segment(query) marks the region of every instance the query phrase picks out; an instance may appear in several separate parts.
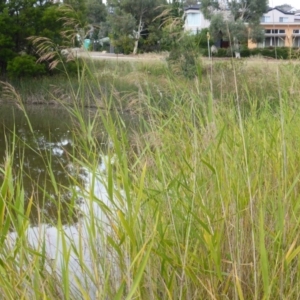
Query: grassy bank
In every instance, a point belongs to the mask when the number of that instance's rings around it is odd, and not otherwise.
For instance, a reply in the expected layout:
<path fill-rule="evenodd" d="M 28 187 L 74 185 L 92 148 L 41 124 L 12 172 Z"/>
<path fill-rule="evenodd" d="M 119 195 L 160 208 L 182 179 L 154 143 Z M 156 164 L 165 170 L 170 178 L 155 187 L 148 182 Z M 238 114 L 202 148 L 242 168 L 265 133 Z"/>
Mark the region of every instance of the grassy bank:
<path fill-rule="evenodd" d="M 42 223 L 38 243 L 30 246 L 27 237 L 31 201 L 26 207 L 21 180 L 12 166 L 10 149 L 1 170 L 0 206 L 2 234 L 0 256 L 0 291 L 5 299 L 40 299 L 46 295 L 48 299 L 183 299 L 297 299 L 300 293 L 299 274 L 299 213 L 300 141 L 298 131 L 300 125 L 299 104 L 299 65 L 294 63 L 278 64 L 249 64 L 245 62 L 230 61 L 211 64 L 199 64 L 196 77 L 187 78 L 180 73 L 181 61 L 170 69 L 164 64 L 111 63 L 103 62 L 89 64 L 71 89 L 74 103 L 85 104 L 87 99 L 95 105 L 95 117 L 88 122 L 83 120 L 79 105 L 66 108 L 76 121 L 77 126 L 74 131 L 78 153 L 69 153 L 75 166 L 89 171 L 89 182 L 85 186 L 74 181 L 77 176 L 69 175 L 78 188 L 69 191 L 74 200 L 69 213 L 81 212 L 75 233 L 67 226 L 63 226 L 59 219 L 55 225 L 60 254 L 50 256 Z M 101 122 L 111 144 L 99 154 L 100 148 L 96 139 L 97 122 Z M 125 111 L 137 121 L 134 128 L 128 128 L 123 121 Z M 112 159 L 115 164 L 105 163 L 106 171 L 101 173 L 98 166 Z M 101 194 L 96 192 L 99 181 L 106 191 Z M 79 264 L 76 272 L 69 266 L 74 260 Z M 64 98 L 56 95 L 53 99 L 64 105 Z M 52 176 L 52 184 L 57 187 L 60 183 Z M 86 205 L 81 207 L 75 199 L 81 199 Z M 6 235 L 12 240 L 10 247 L 5 240 Z M 117 118 L 111 119 L 111 111 L 117 113 Z M 62 209 L 58 200 L 57 210 Z M 39 218 L 43 220 L 42 209 Z"/>

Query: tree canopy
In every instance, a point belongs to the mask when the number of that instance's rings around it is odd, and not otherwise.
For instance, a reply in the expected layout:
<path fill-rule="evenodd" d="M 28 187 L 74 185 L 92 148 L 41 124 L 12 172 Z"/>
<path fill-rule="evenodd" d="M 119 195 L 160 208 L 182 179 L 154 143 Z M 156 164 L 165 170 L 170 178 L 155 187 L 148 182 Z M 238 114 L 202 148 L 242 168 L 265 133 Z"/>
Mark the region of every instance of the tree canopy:
<path fill-rule="evenodd" d="M 237 39 L 241 41 L 246 40 L 248 36 L 248 31 L 246 27 L 250 28 L 251 33 L 249 37 L 255 42 L 258 42 L 263 39 L 262 29 L 260 26 L 260 18 L 267 10 L 268 0 L 202 0 L 201 5 L 201 9 L 205 17 L 211 21 L 210 29 L 214 36 L 221 30 L 225 34 L 231 39 Z M 224 30 L 225 27 L 228 30 Z"/>
<path fill-rule="evenodd" d="M 105 5 L 102 0 L 63 0 L 63 2 L 55 2 L 51 0 L 11 0 L 9 1 L 0 1 L 0 74 L 11 73 L 15 70 L 22 70 L 22 63 L 28 70 L 30 64 L 32 69 L 42 70 L 33 63 L 38 57 L 37 49 L 33 46 L 34 37 L 40 37 L 47 38 L 54 48 L 60 49 L 65 46 L 75 45 L 71 43 L 77 40 L 79 35 L 82 43 L 84 38 L 91 38 L 96 42 L 102 39 L 108 40 L 108 34 L 116 45 L 120 47 L 120 51 L 137 53 L 138 47 L 141 51 L 154 50 L 162 39 L 163 31 L 161 26 L 162 18 L 157 18 L 168 4 L 167 0 L 108 0 Z M 26 73 L 17 71 L 16 73 L 24 75 Z M 32 70 L 27 74 L 35 74 Z M 66 44 L 69 39 L 70 45 Z"/>
<path fill-rule="evenodd" d="M 111 36 L 116 43 L 125 39 L 127 43 L 130 38 L 132 41 L 132 52 L 136 54 L 138 49 L 139 43 L 141 43 L 143 38 L 144 45 L 150 37 L 154 44 L 159 40 L 160 24 L 161 20 L 157 18 L 163 10 L 163 6 L 168 4 L 166 0 L 124 0 L 120 1 L 116 0 L 108 0 L 108 5 L 113 9 L 113 13 L 108 20 L 112 27 Z"/>
<path fill-rule="evenodd" d="M 1 28 L 0 37 L 0 74 L 19 75 L 25 76 L 28 69 L 28 75 L 39 74 L 47 72 L 46 64 L 40 65 L 35 64 L 38 57 L 37 49 L 33 45 L 34 37 L 42 37 L 51 41 L 51 47 L 58 50 L 66 46 L 74 46 L 75 37 L 80 28 L 85 26 L 88 23 L 98 22 L 105 17 L 106 12 L 106 8 L 101 0 L 95 0 L 87 5 L 86 0 L 64 0 L 63 3 L 50 0 L 11 0 L 7 1 L 0 1 L 0 24 Z"/>
<path fill-rule="evenodd" d="M 34 62 L 37 57 L 37 52 L 32 43 L 33 39 L 28 38 L 33 36 L 48 38 L 58 49 L 64 46 L 72 46 L 67 41 L 72 36 L 80 36 L 82 42 L 87 37 L 99 42 L 110 40 L 119 52 L 132 53 L 160 50 L 162 46 L 169 50 L 177 45 L 175 41 L 183 34 L 184 12 L 184 6 L 197 4 L 198 0 L 107 0 L 105 5 L 102 0 L 65 0 L 61 2 L 55 2 L 51 0 L 14 0 L 6 1 L 0 0 L 0 73 L 11 72 L 18 69 L 23 75 L 22 63 L 28 67 L 30 65 L 40 73 L 44 72 L 41 68 L 34 66 Z M 254 41 L 258 42 L 263 39 L 263 32 L 260 26 L 260 18 L 267 8 L 268 0 L 202 0 L 200 7 L 205 17 L 211 21 L 210 32 L 213 37 L 219 38 L 222 30 L 222 36 L 226 35 L 231 39 L 243 41 L 249 37 Z"/>
<path fill-rule="evenodd" d="M 60 33 L 59 33 L 62 27 L 61 15 L 58 9 L 59 4 L 56 4 L 51 1 L 31 0 L 25 0 L 21 1 L 17 0 L 13 0 L 9 1 L 2 1 L 0 7 L 0 24 L 1 28 L 0 39 L 0 69 L 1 73 L 5 72 L 9 61 L 11 61 L 19 55 L 25 54 L 32 55 L 35 53 L 31 43 L 27 38 L 31 36 L 43 36 L 51 39 L 58 44 L 61 38 Z"/>

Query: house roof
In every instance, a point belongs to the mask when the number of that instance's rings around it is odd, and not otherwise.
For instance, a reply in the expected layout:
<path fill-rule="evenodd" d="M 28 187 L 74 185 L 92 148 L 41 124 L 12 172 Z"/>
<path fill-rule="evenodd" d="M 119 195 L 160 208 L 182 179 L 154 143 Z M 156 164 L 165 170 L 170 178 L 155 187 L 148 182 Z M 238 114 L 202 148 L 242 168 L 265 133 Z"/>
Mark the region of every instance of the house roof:
<path fill-rule="evenodd" d="M 284 14 L 289 15 L 295 15 L 295 13 L 300 13 L 300 10 L 298 10 L 295 12 L 288 12 L 277 7 L 268 7 L 266 12 L 273 11 L 271 10 L 276 10 Z M 184 7 L 184 9 L 185 11 L 190 10 L 200 10 L 201 6 L 201 4 L 192 4 L 194 5 L 189 5 Z"/>
<path fill-rule="evenodd" d="M 293 12 L 294 9 L 293 6 L 292 6 L 288 4 L 284 4 L 280 5 L 274 6 L 286 12 Z"/>
<path fill-rule="evenodd" d="M 293 15 L 296 13 L 291 12 L 287 12 L 277 7 L 271 8 L 272 7 L 268 7 L 267 12 L 269 12 L 273 10 L 276 10 L 286 15 Z"/>
<path fill-rule="evenodd" d="M 193 4 L 195 5 L 191 5 L 184 7 L 184 9 L 185 11 L 190 10 L 198 10 L 199 12 L 200 8 L 200 5 L 198 4 Z"/>

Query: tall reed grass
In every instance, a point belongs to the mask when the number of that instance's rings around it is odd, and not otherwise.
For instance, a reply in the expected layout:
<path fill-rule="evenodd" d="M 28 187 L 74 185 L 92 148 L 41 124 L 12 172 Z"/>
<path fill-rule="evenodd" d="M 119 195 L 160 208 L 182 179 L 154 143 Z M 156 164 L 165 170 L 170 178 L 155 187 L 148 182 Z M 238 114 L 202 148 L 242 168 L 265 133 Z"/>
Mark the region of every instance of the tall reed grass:
<path fill-rule="evenodd" d="M 73 118 L 76 150 L 69 154 L 77 168 L 86 170 L 89 178 L 84 185 L 78 183 L 75 176 L 68 173 L 76 188 L 69 188 L 75 203 L 70 204 L 70 212 L 78 215 L 79 220 L 76 224 L 62 225 L 60 217 L 51 229 L 56 241 L 53 254 L 48 248 L 52 246 L 47 239 L 48 229 L 41 223 L 35 227 L 30 226 L 29 218 L 32 201 L 26 206 L 22 181 L 13 167 L 11 146 L 1 167 L 0 210 L 1 234 L 0 289 L 3 299 L 244 299 L 298 299 L 300 294 L 299 265 L 300 242 L 299 238 L 300 144 L 298 129 L 300 125 L 299 102 L 299 63 L 234 62 L 216 62 L 211 66 L 201 65 L 201 75 L 191 80 L 173 75 L 165 65 L 151 66 L 147 64 L 101 64 L 101 69 L 87 62 L 78 80 L 78 86 L 69 94 L 76 98 L 72 106 L 65 106 Z M 88 120 L 83 117 L 83 109 L 88 91 L 88 100 L 96 104 L 94 117 Z M 106 138 L 106 149 L 99 147 L 99 122 Z M 53 175 L 51 183 L 61 189 L 60 184 Z M 134 120 L 130 127 L 125 121 L 126 116 Z M 55 96 L 53 100 L 65 105 L 62 98 Z M 37 238 L 27 238 L 33 232 L 37 233 Z M 61 214 L 61 206 L 58 200 L 57 209 Z M 105 81 L 107 75 L 111 80 Z"/>

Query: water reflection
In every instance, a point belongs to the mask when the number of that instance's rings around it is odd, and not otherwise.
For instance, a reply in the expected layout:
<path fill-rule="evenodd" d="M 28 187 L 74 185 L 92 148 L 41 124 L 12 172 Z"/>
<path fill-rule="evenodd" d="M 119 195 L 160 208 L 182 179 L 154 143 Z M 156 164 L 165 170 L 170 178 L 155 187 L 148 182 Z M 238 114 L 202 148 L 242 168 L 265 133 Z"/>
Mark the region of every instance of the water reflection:
<path fill-rule="evenodd" d="M 63 269 L 68 272 L 68 278 L 72 293 L 80 299 L 81 297 L 80 291 L 84 291 L 89 295 L 89 299 L 97 299 L 97 294 L 103 287 L 104 270 L 109 267 L 110 277 L 117 287 L 120 283 L 121 279 L 116 256 L 111 251 L 107 251 L 106 246 L 106 235 L 112 236 L 113 232 L 111 224 L 115 221 L 117 206 L 111 202 L 106 189 L 105 167 L 104 158 L 96 170 L 92 172 L 86 170 L 85 186 L 82 192 L 82 201 L 78 203 L 77 210 L 80 214 L 79 221 L 72 225 L 66 225 L 59 229 L 55 226 L 51 226 L 42 223 L 37 226 L 32 226 L 27 229 L 26 234 L 27 240 L 30 246 L 37 252 L 43 252 L 46 263 L 45 267 L 48 272 L 62 278 Z M 6 243 L 9 247 L 13 251 L 18 236 L 16 232 L 11 232 L 7 238 Z M 68 261 L 66 261 L 66 252 L 68 255 Z M 96 278 L 100 278 L 100 281 L 95 281 Z M 80 193 L 80 189 L 76 192 Z M 30 290 L 30 286 L 26 287 Z"/>
<path fill-rule="evenodd" d="M 76 166 L 73 159 L 76 154 L 73 148 L 76 148 L 72 134 L 74 124 L 65 111 L 47 107 L 28 109 L 28 115 L 30 119 L 33 131 L 29 127 L 23 113 L 13 106 L 1 107 L 0 118 L 0 165 L 4 162 L 6 151 L 14 154 L 14 173 L 18 173 L 22 167 L 21 175 L 27 199 L 33 195 L 35 205 L 31 211 L 31 225 L 26 231 L 27 240 L 31 247 L 45 256 L 47 271 L 61 277 L 64 264 L 69 274 L 69 280 L 73 293 L 79 293 L 78 285 L 89 294 L 89 299 L 96 299 L 97 291 L 100 287 L 100 282 L 95 282 L 95 278 L 103 279 L 103 268 L 107 268 L 107 263 L 111 272 L 110 278 L 117 286 L 120 279 L 118 270 L 113 253 L 106 250 L 105 239 L 107 235 L 113 236 L 112 225 L 115 220 L 117 207 L 110 200 L 105 187 L 106 183 L 106 164 L 113 162 L 108 156 L 99 157 L 100 164 L 92 171 L 86 168 Z M 7 245 L 13 251 L 18 236 L 16 232 L 11 232 L 7 238 Z M 57 224 L 58 200 L 60 204 L 60 211 L 65 213 L 61 220 L 64 225 L 60 228 L 48 224 Z M 64 252 L 69 254 L 68 262 L 65 261 Z M 46 219 L 39 220 L 40 211 Z M 30 291 L 30 281 L 27 287 Z"/>
<path fill-rule="evenodd" d="M 23 183 L 26 199 L 33 197 L 34 205 L 31 212 L 31 222 L 36 222 L 39 212 L 43 210 L 43 217 L 49 220 L 53 220 L 57 219 L 57 202 L 59 201 L 61 206 L 62 218 L 62 222 L 74 221 L 74 216 L 69 212 L 68 203 L 75 201 L 69 191 L 75 181 L 78 185 L 83 184 L 84 173 L 82 170 L 74 168 L 73 160 L 74 148 L 73 138 L 71 129 L 74 125 L 69 115 L 65 109 L 55 107 L 39 106 L 30 106 L 26 108 L 32 128 L 32 131 L 23 112 L 17 108 L 11 105 L 1 105 L 0 116 L 0 165 L 4 163 L 5 155 L 6 151 L 13 154 L 13 162 L 15 176 L 19 173 Z"/>

